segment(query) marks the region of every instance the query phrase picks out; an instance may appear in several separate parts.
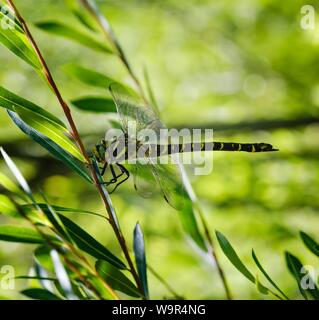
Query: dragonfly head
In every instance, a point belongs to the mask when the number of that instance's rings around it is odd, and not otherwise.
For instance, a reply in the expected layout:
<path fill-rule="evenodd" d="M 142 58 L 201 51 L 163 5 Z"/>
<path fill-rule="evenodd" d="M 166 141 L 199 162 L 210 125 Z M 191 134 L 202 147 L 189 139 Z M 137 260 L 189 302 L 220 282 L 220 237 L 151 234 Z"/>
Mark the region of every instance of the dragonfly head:
<path fill-rule="evenodd" d="M 105 161 L 105 155 L 107 148 L 107 142 L 104 140 L 102 140 L 101 143 L 95 145 L 92 152 L 96 159 L 99 163 L 104 163 Z"/>

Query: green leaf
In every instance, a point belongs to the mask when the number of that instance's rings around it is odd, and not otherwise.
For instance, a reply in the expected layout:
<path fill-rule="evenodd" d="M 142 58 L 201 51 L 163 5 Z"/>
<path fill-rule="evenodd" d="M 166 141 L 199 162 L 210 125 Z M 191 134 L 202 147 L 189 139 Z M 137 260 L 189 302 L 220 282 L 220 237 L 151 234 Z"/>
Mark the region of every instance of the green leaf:
<path fill-rule="evenodd" d="M 305 299 L 308 300 L 308 298 L 306 292 L 301 286 L 300 281 L 301 283 L 301 276 L 300 272 L 302 268 L 302 265 L 299 259 L 293 255 L 288 252 L 285 252 L 286 263 L 289 270 L 291 274 L 292 274 L 296 281 L 300 292 Z"/>
<path fill-rule="evenodd" d="M 0 42 L 12 52 L 17 56 L 36 69 L 40 69 L 41 65 L 39 60 L 34 50 L 28 40 L 22 29 L 20 24 L 12 16 L 8 16 L 1 5 L 0 21 L 5 22 L 7 18 L 7 23 L 5 26 L 0 28 Z"/>
<path fill-rule="evenodd" d="M 27 227 L 8 225 L 1 225 L 0 228 L 0 240 L 10 242 L 17 242 L 35 244 L 40 244 L 45 242 L 41 235 L 38 233 L 33 229 Z M 55 239 L 49 236 L 47 236 L 53 239 Z"/>
<path fill-rule="evenodd" d="M 202 236 L 199 230 L 197 222 L 195 216 L 192 203 L 190 199 L 185 199 L 184 205 L 182 209 L 178 211 L 179 218 L 181 222 L 184 232 L 191 237 L 192 240 L 196 243 L 198 247 L 207 252 L 207 248 Z"/>
<path fill-rule="evenodd" d="M 9 191 L 10 191 L 15 194 L 20 194 L 21 192 L 21 191 L 18 187 L 11 179 L 1 172 L 0 173 L 0 185 L 1 185 L 6 189 Z"/>
<path fill-rule="evenodd" d="M 14 204 L 7 196 L 0 194 L 0 214 L 3 214 L 8 216 L 15 217 L 15 218 L 20 217 L 20 215 L 17 211 L 17 209 Z"/>
<path fill-rule="evenodd" d="M 51 250 L 51 256 L 53 263 L 56 276 L 65 296 L 70 300 L 78 300 L 78 298 L 74 293 L 72 288 L 71 281 L 60 259 L 58 252 L 55 250 Z"/>
<path fill-rule="evenodd" d="M 53 293 L 55 291 L 54 288 L 52 281 L 56 283 L 58 279 L 54 278 L 49 278 L 47 270 L 36 260 L 34 258 L 34 270 L 36 274 L 37 279 L 40 283 L 43 288 Z"/>
<path fill-rule="evenodd" d="M 34 203 L 28 205 L 30 209 L 25 209 L 23 205 L 17 205 L 10 200 L 12 199 L 10 199 L 4 195 L 0 195 L 0 214 L 3 214 L 14 218 L 23 219 L 24 219 L 26 215 L 32 222 L 38 225 L 47 226 L 49 226 L 47 219 L 41 214 L 39 214 L 39 212 L 36 208 Z M 22 200 L 28 201 L 28 199 L 24 199 Z M 22 214 L 21 210 L 22 210 L 24 214 Z"/>
<path fill-rule="evenodd" d="M 43 134 L 56 143 L 62 148 L 67 151 L 82 162 L 86 162 L 83 156 L 76 145 L 65 135 L 66 131 L 61 129 L 60 127 L 53 123 L 47 120 L 41 116 L 32 112 L 25 110 L 20 109 L 22 108 L 15 107 L 14 109 L 21 119 L 24 122 L 35 130 Z"/>
<path fill-rule="evenodd" d="M 149 294 L 147 276 L 147 267 L 145 251 L 145 246 L 143 233 L 139 224 L 137 222 L 135 229 L 134 228 L 133 246 L 138 274 L 143 288 L 144 294 L 147 299 L 149 299 Z"/>
<path fill-rule="evenodd" d="M 109 86 L 113 83 L 119 83 L 119 82 L 103 74 L 96 71 L 94 71 L 76 64 L 69 64 L 62 66 L 63 71 L 69 76 L 78 80 L 85 84 L 92 86 L 101 88 L 106 89 L 108 90 Z"/>
<path fill-rule="evenodd" d="M 159 113 L 159 108 L 153 91 L 149 76 L 148 72 L 145 66 L 144 71 L 144 78 L 148 94 L 148 96 L 153 108 L 156 112 L 158 115 Z"/>
<path fill-rule="evenodd" d="M 255 278 L 242 262 L 233 248 L 230 243 L 227 239 L 221 232 L 217 231 L 216 232 L 217 239 L 222 250 L 226 256 L 236 269 L 240 272 L 249 280 L 254 283 L 255 283 Z"/>
<path fill-rule="evenodd" d="M 252 256 L 258 268 L 270 283 L 276 288 L 278 292 L 284 296 L 288 301 L 289 299 L 285 294 L 271 278 L 262 266 L 259 261 L 253 249 L 252 251 Z"/>
<path fill-rule="evenodd" d="M 216 236 L 220 246 L 222 250 L 226 256 L 236 269 L 250 281 L 255 284 L 256 284 L 258 289 L 260 293 L 264 294 L 268 294 L 268 292 L 274 293 L 272 291 L 259 282 L 259 280 L 255 278 L 252 274 L 243 263 L 240 259 L 237 254 L 228 240 L 221 232 L 217 231 L 216 232 Z M 275 294 L 278 298 L 280 297 Z"/>
<path fill-rule="evenodd" d="M 54 272 L 54 267 L 50 254 L 51 248 L 46 245 L 41 245 L 34 250 L 34 258 L 36 262 L 42 266 L 42 267 L 51 272 Z"/>
<path fill-rule="evenodd" d="M 71 238 L 61 220 L 59 216 L 52 207 L 47 201 L 44 195 L 43 194 L 44 199 L 46 202 L 46 208 L 43 212 L 47 218 L 51 223 L 54 227 L 55 230 L 53 230 L 57 233 L 64 239 L 72 244 L 73 244 L 72 238 Z"/>
<path fill-rule="evenodd" d="M 27 135 L 33 140 L 38 143 L 47 150 L 55 157 L 60 160 L 64 163 L 70 168 L 84 178 L 87 182 L 93 183 L 92 179 L 88 173 L 86 168 L 83 163 L 62 148 L 57 144 L 47 137 L 29 126 L 14 112 L 8 111 L 9 115 L 14 122 L 21 130 L 23 132 Z"/>
<path fill-rule="evenodd" d="M 85 97 L 71 101 L 72 105 L 73 105 L 77 108 L 83 111 L 86 111 L 100 113 L 108 113 L 112 112 L 115 113 L 116 111 L 116 107 L 114 103 L 113 99 L 109 98 L 99 97 Z"/>
<path fill-rule="evenodd" d="M 77 0 L 65 0 L 67 5 L 75 16 L 82 24 L 84 26 L 90 30 L 95 32 L 99 30 L 96 21 L 90 16 L 92 15 L 88 14 L 86 10 L 83 10 L 83 9 L 80 5 Z"/>
<path fill-rule="evenodd" d="M 267 289 L 261 284 L 259 280 L 258 276 L 257 274 L 255 278 L 255 282 L 258 292 L 260 292 L 262 294 L 267 295 L 268 293 L 268 289 Z"/>
<path fill-rule="evenodd" d="M 111 49 L 106 45 L 94 36 L 94 35 L 87 32 L 80 31 L 70 26 L 61 23 L 56 21 L 49 21 L 45 22 L 42 22 L 34 24 L 39 28 L 49 33 L 69 39 L 87 47 L 94 50 L 109 54 L 113 53 Z"/>
<path fill-rule="evenodd" d="M 16 30 L 22 33 L 24 33 L 22 26 L 15 16 L 13 11 L 12 10 L 8 5 L 4 5 L 0 4 L 0 18 L 6 26 L 10 26 Z"/>
<path fill-rule="evenodd" d="M 0 86 L 0 106 L 9 110 L 15 112 L 15 110 L 24 110 L 32 112 L 36 114 L 62 130 L 60 131 L 68 132 L 68 131 L 64 123 L 56 117 L 42 108 L 35 104 L 11 92 Z"/>
<path fill-rule="evenodd" d="M 23 275 L 25 276 L 16 276 L 15 279 L 16 279 L 24 280 L 22 279 L 30 280 L 37 280 L 42 281 L 40 280 L 47 281 L 55 281 L 58 279 L 50 277 L 33 276 Z"/>
<path fill-rule="evenodd" d="M 135 286 L 123 273 L 113 266 L 107 262 L 106 261 L 98 260 L 95 266 L 97 271 L 106 281 L 114 290 L 117 290 L 122 292 L 130 296 L 136 297 L 140 297 L 140 294 L 138 290 Z"/>
<path fill-rule="evenodd" d="M 32 193 L 30 188 L 27 182 L 18 168 L 1 146 L 0 151 L 7 165 L 12 173 L 15 177 L 22 188 L 27 195 L 32 199 L 33 199 Z"/>
<path fill-rule="evenodd" d="M 302 272 L 303 266 L 299 259 L 297 257 L 286 251 L 285 254 L 286 261 L 288 269 L 295 279 L 297 283 L 300 292 L 305 299 L 308 300 L 308 298 L 307 293 L 311 295 L 314 299 L 319 300 L 319 291 L 314 281 L 309 274 L 303 273 Z M 302 284 L 303 284 L 305 279 L 306 276 L 309 281 L 306 285 L 307 285 L 307 288 L 304 288 Z"/>
<path fill-rule="evenodd" d="M 105 260 L 112 264 L 116 267 L 120 269 L 126 269 L 125 265 L 120 259 L 115 256 L 107 249 L 103 245 L 97 241 L 90 235 L 80 227 L 72 221 L 66 217 L 60 214 L 60 218 L 62 222 L 67 229 L 70 235 L 74 241 L 80 249 L 86 252 L 95 258 Z"/>
<path fill-rule="evenodd" d="M 304 232 L 302 232 L 301 230 L 300 235 L 302 239 L 302 240 L 307 248 L 313 253 L 317 256 L 319 257 L 319 245 L 314 239 Z"/>
<path fill-rule="evenodd" d="M 62 300 L 61 298 L 56 295 L 45 289 L 37 288 L 29 288 L 31 289 L 26 289 L 20 292 L 22 294 L 29 298 L 37 300 Z"/>
<path fill-rule="evenodd" d="M 73 213 L 89 215 L 92 215 L 101 218 L 106 219 L 106 217 L 104 215 L 93 212 L 80 209 L 70 208 L 60 206 L 52 205 L 51 204 L 52 209 L 58 212 Z M 41 210 L 46 211 L 48 210 L 47 205 L 44 203 L 37 203 L 38 207 L 42 208 L 41 209 Z M 23 208 L 31 210 L 34 208 L 34 205 L 26 204 L 21 206 Z"/>

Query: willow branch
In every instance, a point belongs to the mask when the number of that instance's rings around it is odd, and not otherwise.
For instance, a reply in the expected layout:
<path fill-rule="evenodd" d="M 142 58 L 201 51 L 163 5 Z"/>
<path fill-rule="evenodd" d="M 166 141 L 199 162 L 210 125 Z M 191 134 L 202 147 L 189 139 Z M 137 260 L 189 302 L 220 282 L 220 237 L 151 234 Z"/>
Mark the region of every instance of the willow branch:
<path fill-rule="evenodd" d="M 119 58 L 122 62 L 131 77 L 137 88 L 144 102 L 147 102 L 147 99 L 141 84 L 130 63 L 126 55 L 111 26 L 106 18 L 98 11 L 96 7 L 94 7 L 92 3 L 87 0 L 79 0 L 82 4 L 89 12 L 96 21 L 99 26 L 101 30 L 113 47 L 115 51 L 115 53 Z"/>
<path fill-rule="evenodd" d="M 75 123 L 72 116 L 70 108 L 63 98 L 56 84 L 48 66 L 35 40 L 32 35 L 26 22 L 12 0 L 7 0 L 14 12 L 17 18 L 21 24 L 26 35 L 30 43 L 34 49 L 42 66 L 43 73 L 48 83 L 53 90 L 61 106 L 71 128 L 71 133 L 81 152 L 85 159 L 92 176 L 95 185 L 101 197 L 108 214 L 109 221 L 114 231 L 129 267 L 129 269 L 142 295 L 144 294 L 141 284 L 128 250 L 125 239 L 118 227 L 116 222 L 113 217 L 112 210 L 100 183 L 98 179 L 97 174 L 93 166 L 90 158 L 81 139 Z"/>

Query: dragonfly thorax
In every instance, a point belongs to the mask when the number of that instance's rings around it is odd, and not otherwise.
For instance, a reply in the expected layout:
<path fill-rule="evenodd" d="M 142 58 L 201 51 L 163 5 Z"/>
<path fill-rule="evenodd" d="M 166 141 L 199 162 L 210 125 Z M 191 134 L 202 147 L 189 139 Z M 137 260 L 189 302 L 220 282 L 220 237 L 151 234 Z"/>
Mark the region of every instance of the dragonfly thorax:
<path fill-rule="evenodd" d="M 111 141 L 101 140 L 101 142 L 95 145 L 93 149 L 93 154 L 99 163 L 106 163 L 104 162 L 113 163 L 117 163 L 127 159 L 130 156 L 143 145 L 143 142 L 129 137 L 125 133 L 125 135 L 118 137 Z"/>

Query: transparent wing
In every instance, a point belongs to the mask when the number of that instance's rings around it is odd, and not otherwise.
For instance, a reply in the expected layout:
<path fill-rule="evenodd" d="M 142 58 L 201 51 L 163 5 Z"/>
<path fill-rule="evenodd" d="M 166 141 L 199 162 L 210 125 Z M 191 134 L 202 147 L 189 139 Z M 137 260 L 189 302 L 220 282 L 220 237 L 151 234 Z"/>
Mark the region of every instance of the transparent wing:
<path fill-rule="evenodd" d="M 134 186 L 137 192 L 141 197 L 148 198 L 154 195 L 155 194 L 159 194 L 161 190 L 160 190 L 159 186 L 156 182 L 152 169 L 153 169 L 151 165 L 143 164 L 142 164 L 138 162 L 136 164 L 132 165 L 133 164 L 128 165 L 129 169 L 133 176 Z"/>
<path fill-rule="evenodd" d="M 166 201 L 175 209 L 180 210 L 183 208 L 186 197 L 186 193 L 183 185 L 180 171 L 178 166 L 174 164 L 157 164 L 152 166 L 152 170 L 155 178 L 157 182 L 160 186 L 162 193 Z"/>
<path fill-rule="evenodd" d="M 143 105 L 139 99 L 130 92 L 118 84 L 113 84 L 110 86 L 110 90 L 116 105 L 117 111 L 122 123 L 123 128 L 126 133 L 129 133 L 129 128 L 135 126 L 137 132 L 147 129 L 152 129 L 156 134 L 159 138 L 160 130 L 166 128 L 161 122 L 154 111 L 150 107 Z M 140 141 L 143 141 L 142 136 Z"/>
<path fill-rule="evenodd" d="M 153 159 L 151 163 L 145 164 L 138 161 L 136 164 L 129 164 L 130 172 L 133 174 L 136 191 L 143 197 L 148 197 L 160 190 L 167 202 L 173 207 L 178 210 L 182 209 L 185 197 L 185 192 L 182 181 L 179 167 L 174 164 L 164 164 L 158 163 L 158 159 Z M 137 134 L 141 131 L 147 129 L 153 130 L 159 142 L 161 129 L 165 129 L 165 127 L 151 108 L 144 105 L 134 96 L 121 86 L 117 84 L 113 84 L 110 88 L 124 131 L 127 133 L 131 127 L 135 126 Z M 138 141 L 144 141 L 142 137 L 138 135 Z"/>

